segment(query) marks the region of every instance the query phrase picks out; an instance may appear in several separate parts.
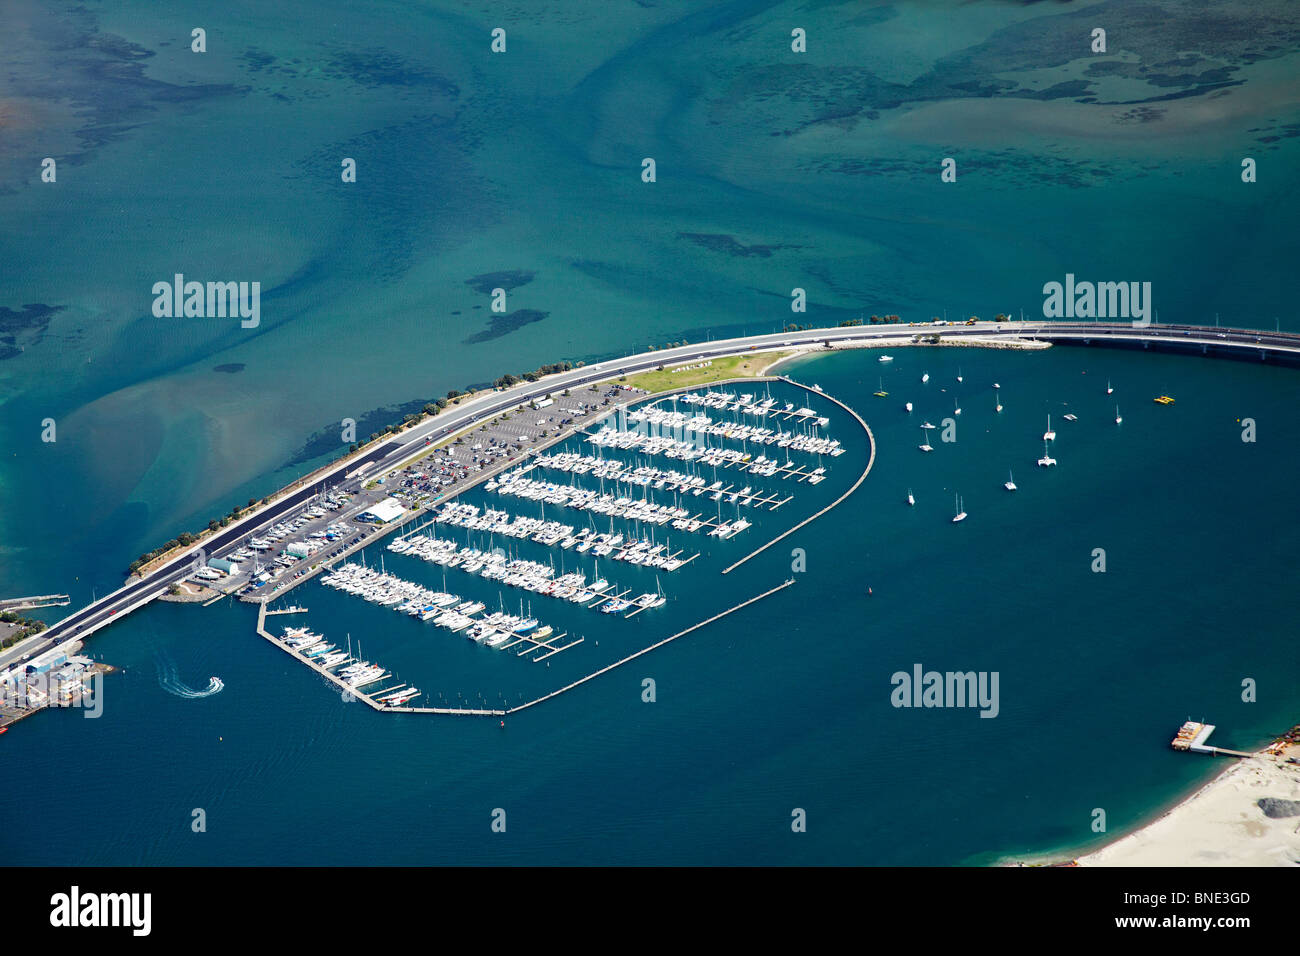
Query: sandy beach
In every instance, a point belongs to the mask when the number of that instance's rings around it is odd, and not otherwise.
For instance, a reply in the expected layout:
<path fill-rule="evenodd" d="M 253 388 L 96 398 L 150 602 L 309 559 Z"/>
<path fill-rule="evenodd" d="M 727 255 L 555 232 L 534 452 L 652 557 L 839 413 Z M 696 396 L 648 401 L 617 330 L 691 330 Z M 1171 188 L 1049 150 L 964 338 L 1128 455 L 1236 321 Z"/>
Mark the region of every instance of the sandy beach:
<path fill-rule="evenodd" d="M 1149 825 L 1077 860 L 1079 866 L 1292 866 L 1300 864 L 1300 802 L 1272 811 L 1291 814 L 1269 817 L 1260 806 L 1260 800 L 1300 801 L 1300 748 L 1300 744 L 1279 742 L 1249 758 L 1242 758 L 1188 799 Z M 1189 759 L 1234 759 L 1189 755 Z"/>

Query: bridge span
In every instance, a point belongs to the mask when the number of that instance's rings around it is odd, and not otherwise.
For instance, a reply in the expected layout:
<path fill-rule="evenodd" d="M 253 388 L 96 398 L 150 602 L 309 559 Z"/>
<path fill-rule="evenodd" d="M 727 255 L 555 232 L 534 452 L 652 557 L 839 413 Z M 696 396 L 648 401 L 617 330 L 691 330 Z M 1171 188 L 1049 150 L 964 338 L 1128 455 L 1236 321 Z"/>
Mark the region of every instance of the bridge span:
<path fill-rule="evenodd" d="M 265 505 L 176 556 L 161 567 L 63 618 L 41 633 L 42 643 L 26 650 L 33 656 L 68 640 L 81 639 L 159 597 L 193 571 L 201 552 L 211 558 L 234 549 L 241 540 L 275 523 L 322 492 L 362 480 L 357 473 L 376 474 L 391 469 L 422 453 L 430 442 L 437 442 L 479 422 L 554 391 L 606 381 L 627 374 L 683 362 L 790 348 L 894 346 L 935 336 L 979 342 L 1011 338 L 1033 339 L 1064 345 L 1126 347 L 1300 364 L 1300 333 L 1192 325 L 1153 324 L 1141 328 L 1128 323 L 1045 321 L 981 321 L 970 325 L 919 323 L 841 327 L 763 334 L 680 346 L 597 362 L 485 395 L 441 413 L 402 432 L 399 436 L 328 466 L 311 483 Z M 0 654 L 0 668 L 13 656 Z"/>

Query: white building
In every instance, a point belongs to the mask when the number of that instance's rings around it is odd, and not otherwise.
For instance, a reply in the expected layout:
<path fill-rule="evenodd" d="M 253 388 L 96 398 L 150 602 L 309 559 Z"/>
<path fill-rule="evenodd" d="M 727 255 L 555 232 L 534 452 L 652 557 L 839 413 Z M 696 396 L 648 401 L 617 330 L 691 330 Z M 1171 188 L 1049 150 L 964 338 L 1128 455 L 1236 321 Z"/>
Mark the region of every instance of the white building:
<path fill-rule="evenodd" d="M 378 503 L 360 514 L 359 519 L 382 523 L 388 523 L 404 515 L 405 509 L 401 502 L 396 499 L 390 497 Z"/>

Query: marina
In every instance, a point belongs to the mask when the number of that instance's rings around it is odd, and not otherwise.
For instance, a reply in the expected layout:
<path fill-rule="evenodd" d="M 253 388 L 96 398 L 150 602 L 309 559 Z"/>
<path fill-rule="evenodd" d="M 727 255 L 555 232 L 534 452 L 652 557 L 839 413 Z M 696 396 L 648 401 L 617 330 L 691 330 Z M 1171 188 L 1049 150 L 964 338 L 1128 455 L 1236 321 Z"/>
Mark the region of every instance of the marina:
<path fill-rule="evenodd" d="M 625 609 L 617 604 L 631 591 L 614 586 L 596 571 L 596 577 L 589 582 L 582 571 L 560 572 L 551 564 L 510 556 L 499 550 L 486 552 L 471 548 L 459 549 L 454 542 L 426 536 L 394 542 L 389 548 L 397 553 L 409 554 L 446 567 L 453 567 L 489 580 L 590 608 L 599 607 L 605 613 L 613 613 Z M 642 607 L 660 607 L 665 601 L 661 592 L 642 594 L 629 603 Z M 644 564 L 658 557 L 647 552 Z"/>
<path fill-rule="evenodd" d="M 478 616 L 487 610 L 485 603 L 442 591 L 433 591 L 388 573 L 349 562 L 322 578 L 322 584 L 360 597 L 370 603 L 385 607 L 423 622 L 431 622 L 453 634 L 463 632 L 467 639 L 491 648 L 506 649 L 522 643 L 530 645 L 528 650 L 563 650 L 581 641 L 563 646 L 556 646 L 567 634 L 554 634 L 553 629 L 521 610 L 519 614 L 508 613 L 503 603 L 498 610 Z"/>
<path fill-rule="evenodd" d="M 874 460 L 874 443 L 864 421 L 819 389 L 776 378 L 768 387 L 793 385 L 810 393 L 808 403 L 780 402 L 770 394 L 682 389 L 677 395 L 652 397 L 646 406 L 611 410 L 593 433 L 572 438 L 597 446 L 591 454 L 572 446 L 536 450 L 455 493 L 379 532 L 398 531 L 384 546 L 395 564 L 410 557 L 442 570 L 442 586 L 415 582 L 367 560 L 362 548 L 375 540 L 371 534 L 353 551 L 334 549 L 314 569 L 322 586 L 482 646 L 550 667 L 555 655 L 588 643 L 589 638 L 543 622 L 546 606 L 593 613 L 592 625 L 604 630 L 604 619 L 640 620 L 670 602 L 658 579 L 698 562 L 702 553 L 674 546 L 672 538 L 700 534 L 724 543 L 755 525 L 757 513 L 774 514 L 797 497 L 722 477 L 728 468 L 815 485 L 828 478 L 828 466 L 774 460 L 748 449 L 756 445 L 788 447 L 834 460 L 846 450 L 824 433 L 831 419 L 807 406 L 831 400 L 858 421 L 869 446 L 864 474 L 834 501 L 776 537 L 775 541 L 822 515 L 858 488 Z M 367 699 L 378 710 L 443 712 L 447 708 L 422 708 L 413 684 L 393 684 L 389 672 L 334 641 L 303 628 L 288 628 L 275 641 L 307 665 Z M 689 450 L 658 437 L 622 430 L 622 425 L 653 430 L 696 429 L 707 435 L 707 446 Z M 612 571 L 624 565 L 654 574 L 653 589 L 620 585 Z M 534 517 L 497 506 L 496 500 L 530 501 L 539 509 Z M 276 614 L 306 614 L 305 606 L 260 610 L 261 620 Z M 482 592 L 482 583 L 521 592 L 517 601 L 499 590 L 493 599 Z M 682 464 L 663 468 L 645 459 L 663 452 Z M 553 517 L 548 507 L 580 512 L 585 522 Z M 710 413 L 688 415 L 664 406 L 667 401 Z M 448 572 L 465 574 L 464 586 L 448 586 Z M 779 429 L 760 426 L 763 418 L 792 423 Z M 496 708 L 456 708 L 452 712 L 496 713 Z M 727 574 L 774 541 L 720 571 Z M 554 558 L 524 553 L 533 547 L 549 550 Z M 675 637 L 715 620 L 714 614 Z M 544 472 L 554 472 L 562 481 L 542 480 Z M 735 424 L 718 419 L 727 414 L 743 419 Z M 631 656 L 661 646 L 661 640 Z"/>
<path fill-rule="evenodd" d="M 1232 944 L 1293 932 L 1285 874 L 1300 865 L 1300 734 L 1277 756 L 1262 750 L 1300 718 L 1295 474 L 1300 470 L 1300 323 L 1291 310 L 1296 234 L 1300 4 L 1009 2 L 767 5 L 391 3 L 171 5 L 12 0 L 6 7 L 6 301 L 0 302 L 1 596 L 58 600 L 0 622 L 0 679 L 39 703 L 40 680 L 79 663 L 103 686 L 103 708 L 47 706 L 0 735 L 7 767 L 0 859 L 31 868 L 7 906 L 12 940 L 79 923 L 108 936 L 238 936 L 271 925 L 340 945 L 352 934 L 287 908 L 283 880 L 338 886 L 354 867 L 385 867 L 351 909 L 404 928 L 433 901 L 411 874 L 438 868 L 864 867 L 900 874 L 879 897 L 890 921 L 946 941 L 994 919 L 1014 939 L 1117 937 L 1160 925 Z M 1119 852 L 1067 896 L 1047 878 L 1017 899 L 987 867 L 1089 857 L 1131 833 Z M 267 885 L 231 895 L 200 886 L 251 870 Z M 980 891 L 943 894 L 928 867 L 951 867 Z M 893 673 L 921 687 L 921 706 L 895 706 Z"/>
<path fill-rule="evenodd" d="M 367 693 L 361 688 L 384 679 L 386 672 L 377 677 L 371 676 L 377 666 L 352 658 L 349 652 L 329 665 L 302 655 L 300 648 L 305 646 L 310 650 L 312 640 L 321 641 L 320 635 L 313 635 L 303 629 L 286 629 L 281 638 L 272 634 L 265 628 L 266 608 L 263 604 L 258 610 L 257 634 L 306 665 L 340 691 L 346 700 L 359 700 L 374 710 L 382 712 L 417 712 L 472 716 L 490 716 L 504 714 L 502 710 L 471 708 L 418 708 L 392 703 L 394 689 L 390 687 Z M 409 701 L 412 697 L 399 694 L 396 699 Z"/>

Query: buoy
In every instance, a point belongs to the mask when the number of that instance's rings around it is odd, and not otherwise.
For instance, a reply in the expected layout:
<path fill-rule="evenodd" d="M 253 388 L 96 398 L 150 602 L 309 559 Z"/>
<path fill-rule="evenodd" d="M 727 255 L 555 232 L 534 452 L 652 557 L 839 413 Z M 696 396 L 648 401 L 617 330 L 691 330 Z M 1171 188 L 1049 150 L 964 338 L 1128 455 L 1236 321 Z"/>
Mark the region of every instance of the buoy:
<path fill-rule="evenodd" d="M 501 720 L 500 725 L 503 729 L 504 727 L 504 720 Z"/>
<path fill-rule="evenodd" d="M 868 592 L 868 593 L 870 596 L 873 592 L 872 593 L 872 589 L 869 585 Z"/>

